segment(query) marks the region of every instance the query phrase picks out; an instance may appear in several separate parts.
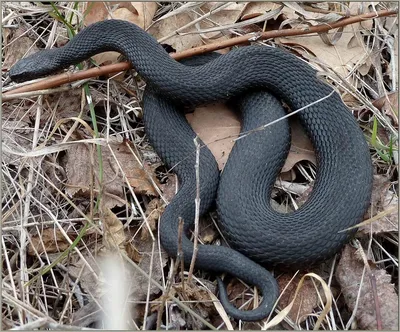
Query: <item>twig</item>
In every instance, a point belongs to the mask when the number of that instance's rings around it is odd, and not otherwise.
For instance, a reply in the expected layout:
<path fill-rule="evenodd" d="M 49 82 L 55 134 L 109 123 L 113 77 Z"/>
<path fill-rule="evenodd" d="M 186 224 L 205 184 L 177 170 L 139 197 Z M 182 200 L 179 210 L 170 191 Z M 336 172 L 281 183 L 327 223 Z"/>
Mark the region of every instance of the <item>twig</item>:
<path fill-rule="evenodd" d="M 71 86 L 62 86 L 64 87 L 60 87 L 53 89 L 47 89 L 34 91 L 23 92 L 10 95 L 3 94 L 2 98 L 3 103 L 4 102 L 15 99 L 21 99 L 30 97 L 34 97 L 42 95 L 46 95 L 50 94 L 63 92 L 71 90 Z M 14 91 L 16 90 L 11 90 Z"/>
<path fill-rule="evenodd" d="M 199 227 L 200 205 L 200 181 L 199 168 L 200 148 L 201 146 L 199 141 L 199 137 L 197 135 L 194 140 L 194 143 L 196 147 L 196 160 L 195 164 L 196 182 L 196 187 L 195 210 L 195 216 L 194 225 L 195 223 L 194 232 L 194 244 L 192 260 L 190 266 L 188 278 L 188 282 L 191 282 L 192 277 L 198 250 L 198 243 Z"/>
<path fill-rule="evenodd" d="M 263 40 L 280 37 L 294 36 L 326 32 L 333 29 L 375 18 L 388 16 L 397 15 L 397 9 L 395 10 L 386 10 L 359 15 L 343 19 L 331 24 L 321 24 L 305 29 L 288 29 L 267 31 L 259 34 L 249 34 L 194 48 L 181 52 L 171 54 L 171 57 L 178 60 L 196 55 L 202 54 L 225 48 L 243 44 L 248 44 L 256 40 Z M 71 74 L 68 72 L 54 76 L 36 83 L 28 85 L 5 92 L 2 97 L 8 96 L 15 99 L 14 94 L 31 91 L 42 90 L 79 80 L 100 76 L 127 70 L 131 68 L 131 64 L 127 62 L 114 64 L 77 72 Z"/>
<path fill-rule="evenodd" d="M 24 331 L 30 330 L 41 329 L 39 328 L 46 329 L 55 330 L 70 331 L 85 330 L 89 330 L 98 331 L 95 329 L 87 328 L 78 326 L 74 326 L 61 324 L 50 321 L 50 319 L 46 317 L 44 318 L 40 318 L 34 321 L 11 329 L 12 330 L 26 330 Z"/>
<path fill-rule="evenodd" d="M 310 103 L 305 106 L 298 109 L 289 113 L 284 116 L 281 117 L 266 124 L 260 126 L 251 130 L 240 133 L 239 137 L 233 140 L 235 141 L 235 142 L 246 137 L 247 136 L 255 132 L 264 130 L 266 128 L 276 123 L 292 116 L 308 108 L 317 104 L 330 97 L 334 94 L 335 90 L 332 90 L 329 94 L 317 100 Z"/>
<path fill-rule="evenodd" d="M 1 237 L 2 247 L 3 257 L 4 257 L 7 269 L 9 273 L 9 278 L 12 290 L 13 290 L 13 294 L 14 298 L 18 298 L 18 297 L 13 276 L 11 264 L 7 253 L 7 249 L 4 236 Z M 21 309 L 17 307 L 16 309 L 20 323 L 21 324 L 23 324 L 23 316 L 22 311 Z M 3 274 L 3 279 L 5 275 L 6 274 Z M 3 273 L 5 272 L 3 269 Z"/>
<path fill-rule="evenodd" d="M 33 330 L 46 327 L 48 323 L 48 319 L 46 318 L 40 318 L 36 320 L 20 326 L 10 329 L 12 330 Z"/>
<path fill-rule="evenodd" d="M 2 297 L 3 303 L 7 303 L 12 306 L 21 310 L 23 310 L 28 313 L 39 318 L 45 318 L 54 323 L 56 323 L 56 321 L 49 317 L 44 313 L 36 309 L 29 304 L 19 300 L 16 298 L 14 298 L 7 293 L 6 292 L 2 292 Z"/>
<path fill-rule="evenodd" d="M 147 321 L 148 313 L 150 305 L 151 284 L 151 281 L 153 269 L 153 262 L 155 247 L 155 241 L 156 240 L 152 241 L 152 253 L 151 257 L 150 262 L 149 279 L 147 292 L 146 299 L 145 311 L 144 315 L 143 320 L 145 323 Z M 146 324 L 143 324 L 143 330 L 147 329 L 146 328 Z"/>
<path fill-rule="evenodd" d="M 168 278 L 166 287 L 161 298 L 161 305 L 158 311 L 157 319 L 156 330 L 160 330 L 163 312 L 165 307 L 166 302 L 168 299 L 171 287 L 173 283 L 174 277 L 177 273 L 179 265 L 181 265 L 182 280 L 182 284 L 184 288 L 184 265 L 183 267 L 184 259 L 182 247 L 182 240 L 183 228 L 184 222 L 182 218 L 179 218 L 178 235 L 178 249 L 177 256 L 175 264 L 173 263 L 170 276 Z"/>
<path fill-rule="evenodd" d="M 161 299 L 161 304 L 159 309 L 158 310 L 157 317 L 156 330 L 160 330 L 162 321 L 162 318 L 166 302 L 168 298 L 168 294 L 170 290 L 172 283 L 171 281 L 174 275 L 175 266 L 172 260 L 173 267 L 172 265 L 171 273 L 167 280 L 167 285 L 165 289 L 164 288 L 163 293 L 160 299 Z"/>
<path fill-rule="evenodd" d="M 364 263 L 364 266 L 368 274 L 369 278 L 375 306 L 376 320 L 377 326 L 377 330 L 381 330 L 383 329 L 382 324 L 382 320 L 380 308 L 379 300 L 377 292 L 376 279 L 375 275 L 369 264 L 365 253 L 362 247 L 360 242 L 356 239 L 355 239 L 359 252 L 360 253 Z"/>
<path fill-rule="evenodd" d="M 180 271 L 181 275 L 181 279 L 183 293 L 185 291 L 184 272 L 184 253 L 182 247 L 182 238 L 184 222 L 182 218 L 180 217 L 179 216 L 178 235 L 178 250 L 176 263 L 178 267 L 179 263 L 181 268 Z"/>
<path fill-rule="evenodd" d="M 364 278 L 366 269 L 364 265 L 364 267 L 363 272 L 361 278 L 360 284 L 357 295 L 356 301 L 352 314 L 347 323 L 345 327 L 345 330 L 349 330 L 352 324 L 355 319 L 359 303 L 361 291 L 362 289 Z"/>

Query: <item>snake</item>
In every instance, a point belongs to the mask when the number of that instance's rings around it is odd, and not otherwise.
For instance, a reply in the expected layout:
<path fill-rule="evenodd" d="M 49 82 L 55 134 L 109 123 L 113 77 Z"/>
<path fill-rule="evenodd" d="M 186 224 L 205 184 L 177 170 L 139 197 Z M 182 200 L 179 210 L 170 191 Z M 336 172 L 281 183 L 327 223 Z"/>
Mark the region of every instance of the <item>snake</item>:
<path fill-rule="evenodd" d="M 286 50 L 276 47 L 255 44 L 232 49 L 227 53 L 195 64 L 187 64 L 174 60 L 152 36 L 133 23 L 113 19 L 94 23 L 84 28 L 62 47 L 42 50 L 18 61 L 9 71 L 9 78 L 17 83 L 52 74 L 85 60 L 96 54 L 107 51 L 118 51 L 129 61 L 146 84 L 143 100 L 145 130 L 150 142 L 165 164 L 175 172 L 178 178 L 179 190 L 162 214 L 159 225 L 161 245 L 172 258 L 180 257 L 188 268 L 195 254 L 194 268 L 216 275 L 220 301 L 224 309 L 232 318 L 247 321 L 257 321 L 269 316 L 275 305 L 280 292 L 276 279 L 269 270 L 275 267 L 308 268 L 310 264 L 333 257 L 351 239 L 369 204 L 372 188 L 372 164 L 368 145 L 355 118 L 332 85 L 328 84 L 308 63 Z M 290 111 L 295 113 L 311 141 L 316 155 L 316 176 L 311 193 L 305 203 L 293 212 L 284 213 L 276 211 L 270 202 L 272 190 L 290 149 L 290 129 L 282 103 L 286 104 Z M 203 142 L 195 144 L 196 134 L 185 119 L 183 109 L 227 100 L 240 112 L 242 123 L 241 131 L 221 175 L 214 156 Z M 198 244 L 195 251 L 192 237 L 195 220 L 209 210 L 216 203 L 220 228 L 227 245 Z M 230 302 L 222 274 L 239 279 L 261 291 L 262 299 L 258 307 L 247 310 L 237 308 Z M 183 234 L 179 232 L 179 220 L 183 221 Z"/>

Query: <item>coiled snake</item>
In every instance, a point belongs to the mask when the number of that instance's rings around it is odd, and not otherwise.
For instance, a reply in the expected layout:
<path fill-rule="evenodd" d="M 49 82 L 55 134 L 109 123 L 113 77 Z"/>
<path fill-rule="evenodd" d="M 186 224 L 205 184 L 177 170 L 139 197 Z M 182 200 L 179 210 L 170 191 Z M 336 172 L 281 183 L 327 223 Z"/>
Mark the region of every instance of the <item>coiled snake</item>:
<path fill-rule="evenodd" d="M 223 283 L 218 279 L 221 302 L 230 316 L 245 320 L 260 320 L 270 312 L 279 292 L 276 281 L 262 265 L 303 266 L 331 256 L 341 248 L 354 231 L 341 231 L 360 222 L 369 203 L 372 183 L 372 168 L 368 147 L 353 116 L 332 88 L 316 77 L 316 72 L 307 64 L 285 51 L 265 46 L 241 47 L 200 66 L 187 66 L 172 59 L 153 37 L 134 24 L 117 20 L 108 20 L 86 27 L 64 47 L 39 52 L 19 61 L 10 71 L 10 78 L 15 81 L 24 81 L 53 73 L 104 51 L 116 51 L 124 54 L 148 85 L 148 91 L 144 97 L 144 107 L 146 131 L 152 144 L 165 163 L 178 174 L 180 190 L 164 212 L 160 224 L 161 242 L 167 253 L 175 258 L 178 247 L 178 217 L 184 218 L 186 235 L 182 240 L 185 265 L 190 264 L 194 248 L 188 233 L 193 225 L 196 193 L 194 133 L 179 110 L 181 106 L 195 106 L 242 95 L 238 103 L 242 110 L 243 124 L 242 133 L 282 117 L 282 107 L 275 97 L 283 100 L 293 111 L 302 108 L 298 115 L 310 138 L 316 151 L 318 170 L 313 190 L 307 202 L 295 212 L 284 214 L 274 211 L 269 202 L 271 191 L 288 152 L 290 133 L 286 121 L 280 121 L 262 130 L 256 131 L 237 141 L 219 182 L 219 173 L 215 159 L 207 148 L 200 149 L 200 213 L 206 212 L 218 194 L 217 205 L 223 232 L 231 247 L 199 245 L 195 268 L 219 274 L 227 273 L 261 289 L 264 298 L 258 308 L 247 311 L 239 310 L 230 303 Z M 259 90 L 269 90 L 273 96 Z"/>

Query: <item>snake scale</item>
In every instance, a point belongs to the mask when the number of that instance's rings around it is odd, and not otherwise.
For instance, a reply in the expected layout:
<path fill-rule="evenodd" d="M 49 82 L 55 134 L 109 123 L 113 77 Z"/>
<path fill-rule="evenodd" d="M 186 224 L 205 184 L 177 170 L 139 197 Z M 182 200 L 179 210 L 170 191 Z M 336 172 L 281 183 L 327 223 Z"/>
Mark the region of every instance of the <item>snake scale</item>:
<path fill-rule="evenodd" d="M 144 99 L 145 128 L 151 143 L 165 163 L 178 175 L 180 190 L 163 213 L 160 223 L 161 244 L 170 256 L 176 257 L 178 248 L 178 217 L 184 219 L 185 235 L 182 239 L 184 262 L 189 266 L 193 252 L 193 244 L 190 239 L 195 213 L 196 182 L 194 133 L 181 112 L 183 106 L 194 106 L 239 97 L 236 103 L 242 114 L 242 134 L 284 116 L 281 99 L 293 110 L 301 109 L 298 116 L 313 144 L 316 153 L 318 170 L 312 193 L 305 204 L 294 212 L 284 214 L 276 211 L 270 206 L 271 191 L 289 150 L 290 130 L 286 121 L 280 121 L 262 130 L 256 130 L 236 142 L 221 177 L 215 159 L 207 148 L 200 149 L 200 214 L 205 213 L 216 199 L 222 231 L 231 246 L 199 245 L 195 267 L 218 275 L 224 272 L 261 289 L 263 298 L 259 306 L 252 310 L 240 310 L 230 303 L 223 282 L 218 278 L 220 300 L 228 314 L 235 318 L 249 321 L 260 320 L 269 314 L 279 294 L 277 282 L 264 266 L 288 266 L 305 267 L 312 263 L 333 256 L 355 232 L 343 230 L 360 222 L 369 204 L 372 187 L 372 167 L 368 146 L 356 121 L 339 96 L 330 86 L 322 82 L 310 66 L 286 51 L 271 47 L 254 45 L 235 49 L 224 55 L 198 65 L 186 65 L 173 60 L 153 37 L 132 23 L 116 20 L 108 20 L 93 24 L 82 30 L 64 47 L 38 52 L 19 61 L 9 71 L 10 79 L 19 82 L 45 76 L 82 61 L 100 52 L 115 51 L 122 53 L 147 83 Z"/>

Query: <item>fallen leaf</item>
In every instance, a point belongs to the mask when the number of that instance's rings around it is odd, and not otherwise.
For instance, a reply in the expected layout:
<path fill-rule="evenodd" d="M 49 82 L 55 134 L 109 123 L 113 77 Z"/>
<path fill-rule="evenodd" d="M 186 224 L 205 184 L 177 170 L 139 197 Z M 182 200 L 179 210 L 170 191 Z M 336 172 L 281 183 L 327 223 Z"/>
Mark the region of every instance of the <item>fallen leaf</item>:
<path fill-rule="evenodd" d="M 187 120 L 197 134 L 208 147 L 215 157 L 219 167 L 222 170 L 225 165 L 234 144 L 234 139 L 238 137 L 240 130 L 240 122 L 236 114 L 229 109 L 225 104 L 219 103 L 203 107 L 196 108 L 195 112 L 186 115 Z"/>
<path fill-rule="evenodd" d="M 104 206 L 104 199 L 100 211 L 100 219 L 102 223 L 103 227 L 103 245 L 105 246 L 106 250 L 114 252 L 117 251 L 122 251 L 126 254 L 125 247 L 126 241 L 126 237 L 123 224 L 115 214 L 108 208 Z"/>
<path fill-rule="evenodd" d="M 213 221 L 208 218 L 204 216 L 199 219 L 199 234 L 201 241 L 201 243 L 206 244 L 212 244 L 219 234 L 215 229 Z"/>
<path fill-rule="evenodd" d="M 162 18 L 158 20 L 148 29 L 148 33 L 155 37 L 159 42 L 166 43 L 171 46 L 177 51 L 175 52 L 180 52 L 194 47 L 201 46 L 203 43 L 201 37 L 197 34 L 192 34 L 180 35 L 175 31 L 191 22 L 194 18 L 191 13 L 183 12 L 176 15 L 170 16 L 165 19 Z M 186 31 L 195 31 L 193 26 Z"/>
<path fill-rule="evenodd" d="M 150 230 L 153 231 L 155 230 L 159 220 L 165 208 L 163 203 L 160 199 L 156 198 L 152 200 L 151 200 L 147 206 L 146 209 L 145 213 Z M 141 232 L 141 240 L 147 240 L 150 235 L 149 232 L 149 228 L 147 227 L 142 227 Z"/>
<path fill-rule="evenodd" d="M 43 96 L 43 105 L 44 105 L 41 118 L 41 122 L 44 126 L 50 118 L 55 124 L 59 120 L 67 118 L 77 117 L 81 110 L 82 96 L 82 89 L 72 89 L 70 90 L 54 94 L 51 94 Z M 83 114 L 81 118 L 86 121 L 90 121 L 90 117 L 86 113 L 89 108 L 85 103 Z"/>
<path fill-rule="evenodd" d="M 291 310 L 295 306 L 295 301 L 304 284 L 304 281 L 308 279 L 308 278 L 312 278 L 319 282 L 320 285 L 324 295 L 325 299 L 322 312 L 319 314 L 314 326 L 314 330 L 318 330 L 321 324 L 326 317 L 328 313 L 332 307 L 332 295 L 331 291 L 326 283 L 322 277 L 316 273 L 310 272 L 302 276 L 298 283 L 294 294 L 293 299 L 286 307 L 282 308 L 280 312 L 271 320 L 267 322 L 265 322 L 262 329 L 267 330 L 273 327 L 282 322 L 284 318 L 288 316 Z"/>
<path fill-rule="evenodd" d="M 9 42 L 5 47 L 3 51 L 4 60 L 2 64 L 2 69 L 8 69 L 12 66 L 18 61 L 22 58 L 37 52 L 38 50 L 34 41 L 25 34 L 25 29 L 21 27 L 21 28 L 16 29 L 14 33 L 9 35 L 13 35 L 12 42 Z"/>
<path fill-rule="evenodd" d="M 187 120 L 197 134 L 208 147 L 216 159 L 220 170 L 222 170 L 227 161 L 234 144 L 234 139 L 236 139 L 240 132 L 240 121 L 236 113 L 230 110 L 225 104 L 220 103 L 202 107 L 196 108 L 195 112 L 186 115 Z M 316 157 L 310 140 L 298 120 L 291 118 L 289 122 L 292 134 L 291 141 L 291 147 L 286 161 L 282 169 L 282 173 L 287 172 L 292 169 L 294 165 L 300 161 L 307 160 L 316 165 Z"/>
<path fill-rule="evenodd" d="M 181 311 L 176 304 L 173 304 L 168 307 L 169 319 L 170 321 L 167 328 L 169 330 L 186 330 L 188 329 L 187 320 L 183 317 L 185 316 L 184 312 Z"/>
<path fill-rule="evenodd" d="M 349 245 L 346 245 L 343 251 L 335 273 L 337 279 L 341 286 L 345 301 L 351 312 L 354 311 L 357 305 L 356 316 L 360 329 L 376 330 L 377 326 L 376 318 L 375 303 L 368 272 L 365 273 L 362 285 L 360 285 L 364 269 L 364 263 L 358 259 L 356 254 L 357 250 Z M 391 282 L 391 276 L 384 270 L 378 269 L 372 265 L 370 267 L 376 279 L 376 285 L 378 305 L 380 309 L 383 330 L 398 330 L 398 307 L 399 300 L 394 286 Z"/>
<path fill-rule="evenodd" d="M 58 228 L 46 228 L 40 233 L 32 236 L 30 242 L 28 246 L 28 254 L 32 256 L 36 255 L 36 251 L 40 255 L 44 253 L 57 253 L 65 251 L 69 248 L 70 244 Z M 71 240 L 74 240 L 77 235 L 74 233 L 67 233 Z"/>
<path fill-rule="evenodd" d="M 137 25 L 143 29 L 147 29 L 151 24 L 158 6 L 156 2 L 88 2 L 86 6 L 84 23 L 87 26 L 94 23 L 108 19 L 118 19 L 127 21 Z M 116 63 L 120 57 L 120 53 L 116 52 L 103 52 L 92 57 L 98 65 Z"/>
<path fill-rule="evenodd" d="M 289 153 L 284 165 L 281 171 L 282 173 L 287 172 L 293 168 L 295 164 L 301 161 L 307 160 L 316 165 L 316 159 L 312 144 L 300 123 L 297 119 L 293 118 L 288 121 L 291 127 L 291 145 Z"/>
<path fill-rule="evenodd" d="M 201 302 L 201 305 L 207 308 L 214 308 L 214 304 L 210 301 L 209 292 L 216 293 L 216 286 L 208 280 L 199 278 L 208 288 L 208 290 L 202 286 L 196 283 L 192 282 L 185 282 L 184 289 L 181 282 L 177 283 L 173 286 L 177 293 L 182 293 L 187 299 L 187 301 L 192 301 Z"/>
<path fill-rule="evenodd" d="M 143 29 L 147 29 L 152 22 L 155 13 L 158 7 L 157 3 L 153 2 L 87 2 L 85 10 L 85 17 L 84 22 L 86 26 L 107 19 L 119 19 L 128 21 L 137 25 Z"/>
<path fill-rule="evenodd" d="M 276 3 L 272 2 L 259 1 L 255 1 L 253 2 L 249 2 L 247 3 L 245 8 L 242 13 L 241 18 L 241 20 L 245 20 L 259 16 L 263 15 L 264 13 L 272 11 L 280 7 L 280 5 Z"/>
<path fill-rule="evenodd" d="M 371 205 L 365 215 L 365 219 L 368 219 L 380 213 L 393 207 L 398 207 L 398 196 L 390 189 L 391 185 L 390 179 L 383 175 L 374 175 L 373 182 L 373 187 L 371 201 Z M 371 223 L 360 227 L 358 231 L 368 235 L 372 232 L 374 234 L 378 234 L 386 232 L 398 232 L 398 223 L 399 223 L 397 210 Z"/>
<path fill-rule="evenodd" d="M 254 307 L 254 300 L 250 301 L 249 300 L 250 298 L 254 298 L 254 296 L 249 294 L 251 292 L 248 292 L 249 288 L 249 287 L 242 283 L 242 282 L 235 278 L 230 281 L 227 285 L 226 290 L 229 297 L 231 303 L 237 308 L 239 308 L 239 307 L 243 310 L 252 310 Z M 242 306 L 246 303 L 247 303 L 243 308 Z"/>
<path fill-rule="evenodd" d="M 284 214 L 287 213 L 293 212 L 293 209 L 285 202 L 284 202 L 280 204 L 276 201 L 273 199 L 271 199 L 270 202 L 271 207 L 276 211 Z"/>
<path fill-rule="evenodd" d="M 107 2 L 96 2 L 88 1 L 85 8 L 84 13 L 84 22 L 85 26 L 87 26 L 97 22 L 105 20 L 107 18 L 109 10 L 107 6 L 110 4 Z"/>
<path fill-rule="evenodd" d="M 314 182 L 308 186 L 308 187 L 296 200 L 297 205 L 300 207 L 307 201 L 309 197 L 312 192 L 314 184 Z"/>
<path fill-rule="evenodd" d="M 398 111 L 399 107 L 398 102 L 398 94 L 397 92 L 393 92 L 388 94 L 378 99 L 374 100 L 372 104 L 377 108 L 382 111 L 387 115 L 390 116 L 396 126 L 398 125 Z"/>
<path fill-rule="evenodd" d="M 82 292 L 89 294 L 89 299 L 91 299 L 91 296 L 98 297 L 100 293 L 98 287 L 100 268 L 96 258 L 96 244 L 92 244 L 91 246 L 87 247 L 87 249 L 80 249 L 82 256 L 75 255 L 73 254 L 69 256 L 68 264 L 67 267 L 69 276 L 78 281 Z"/>
<path fill-rule="evenodd" d="M 299 324 L 306 320 L 308 316 L 313 313 L 313 309 L 317 307 L 319 302 L 318 294 L 313 282 L 310 278 L 306 278 L 303 283 L 302 287 L 298 293 L 293 305 L 288 315 L 291 320 Z M 278 305 L 282 308 L 288 306 L 293 299 L 299 282 L 304 273 L 298 274 L 291 282 L 292 276 L 288 274 L 284 274 L 277 279 L 279 286 L 281 292 L 287 287 L 284 293 L 281 293 L 281 297 Z"/>
<path fill-rule="evenodd" d="M 101 318 L 103 312 L 98 313 L 99 307 L 93 303 L 98 303 L 107 294 L 104 286 L 107 282 L 102 273 L 100 268 L 103 260 L 114 256 L 116 250 L 121 250 L 138 265 L 140 269 L 158 283 L 162 284 L 163 271 L 168 259 L 166 252 L 159 248 L 157 239 L 154 242 L 150 236 L 144 241 L 132 237 L 136 231 L 133 227 L 124 229 L 122 224 L 112 212 L 103 207 L 103 217 L 102 221 L 106 223 L 104 233 L 102 240 L 104 246 L 99 251 L 97 245 L 88 252 L 83 252 L 83 257 L 91 267 L 94 273 L 87 267 L 83 260 L 76 256 L 77 261 L 68 265 L 68 271 L 71 276 L 76 278 L 80 275 L 80 283 L 82 291 L 91 295 L 89 304 L 77 311 L 73 316 L 73 321 L 80 326 L 86 326 Z M 131 303 L 147 300 L 148 291 L 151 298 L 160 293 L 160 289 L 152 283 L 133 266 L 129 263 L 122 259 L 119 273 L 123 275 L 124 280 L 127 291 L 126 300 Z M 131 311 L 132 319 L 137 319 L 140 314 L 140 306 Z M 89 313 L 94 317 L 90 319 L 84 315 Z M 126 239 L 131 239 L 127 243 Z M 119 255 L 114 259 L 119 259 Z"/>
<path fill-rule="evenodd" d="M 244 6 L 244 3 L 232 3 L 206 2 L 204 3 L 192 4 L 188 3 L 166 14 L 160 18 L 149 28 L 148 32 L 156 38 L 161 43 L 165 43 L 169 45 L 178 52 L 202 45 L 209 42 L 214 42 L 220 40 L 229 38 L 230 34 L 229 31 L 203 32 L 203 30 L 220 26 L 233 24 L 237 21 Z M 204 19 L 199 21 L 195 24 L 191 24 L 194 20 L 204 16 Z"/>
<path fill-rule="evenodd" d="M 103 314 L 98 302 L 94 301 L 90 301 L 90 302 L 86 304 L 75 312 L 72 313 L 72 326 L 86 327 L 97 322 L 101 319 Z"/>
<path fill-rule="evenodd" d="M 335 45 L 329 46 L 317 35 L 298 36 L 278 38 L 277 40 L 283 44 L 288 43 L 292 45 L 298 44 L 301 47 L 296 47 L 296 51 L 300 52 L 305 58 L 315 62 L 315 56 L 318 60 L 318 62 L 322 63 L 331 68 L 343 77 L 347 77 L 349 72 L 353 69 L 355 64 L 360 66 L 366 63 L 367 56 L 365 57 L 364 62 L 360 62 L 362 55 L 366 52 L 361 42 L 353 37 L 357 32 L 359 27 L 355 24 L 344 27 L 340 40 L 336 41 Z M 368 72 L 369 68 L 364 67 L 363 72 Z M 307 51 L 305 49 L 311 50 L 311 54 Z"/>
<path fill-rule="evenodd" d="M 133 188 L 136 193 L 151 195 L 156 196 L 157 194 L 150 179 L 158 183 L 155 175 L 145 170 L 133 154 L 129 146 L 131 143 L 127 141 L 120 143 L 115 140 L 111 140 L 108 147 L 102 147 L 103 170 L 103 192 L 106 196 L 105 202 L 105 206 L 110 208 L 116 206 L 125 205 L 123 188 L 127 185 L 121 172 L 124 172 L 127 181 Z M 98 160 L 95 148 L 90 148 L 83 144 L 78 144 L 73 146 L 67 151 L 65 159 L 65 165 L 68 181 L 66 191 L 70 196 L 79 194 L 85 196 L 90 195 L 91 179 L 91 164 L 90 160 L 94 159 L 94 171 L 98 178 Z M 95 181 L 95 188 L 99 191 L 99 186 L 98 181 Z"/>
<path fill-rule="evenodd" d="M 133 238 L 127 246 L 133 246 L 137 251 L 141 257 L 138 266 L 148 275 L 154 280 L 160 284 L 162 284 L 163 272 L 165 266 L 168 260 L 168 256 L 164 249 L 158 246 L 157 237 L 153 243 L 153 238 L 149 237 L 145 240 Z M 144 276 L 136 269 L 132 269 L 130 278 L 132 286 L 132 293 L 135 294 L 135 299 L 141 301 L 146 298 L 148 291 L 150 292 L 150 296 L 160 293 L 162 291 L 156 286 L 150 282 L 148 278 Z"/>
<path fill-rule="evenodd" d="M 204 2 L 206 3 L 200 7 L 201 11 L 205 13 L 212 13 L 207 19 L 201 21 L 199 25 L 199 30 L 205 30 L 209 28 L 213 28 L 221 26 L 225 26 L 234 25 L 239 18 L 245 6 L 245 3 L 239 3 L 233 2 L 227 3 L 222 10 L 215 10 L 219 7 L 224 4 L 220 2 Z M 213 42 L 220 40 L 229 38 L 230 34 L 228 30 L 221 31 L 201 33 L 204 42 L 208 41 Z"/>
<path fill-rule="evenodd" d="M 176 175 L 174 174 L 169 174 L 168 177 L 167 182 L 164 184 L 160 184 L 159 186 L 162 191 L 164 199 L 168 202 L 168 203 L 172 201 L 172 200 L 175 196 L 177 192 L 177 184 L 178 180 Z"/>
<path fill-rule="evenodd" d="M 196 280 L 202 281 L 198 283 L 190 282 L 185 282 L 183 287 L 182 283 L 177 283 L 173 286 L 176 293 L 188 303 L 192 309 L 207 321 L 210 321 L 210 317 L 215 316 L 217 313 L 214 304 L 211 300 L 213 300 L 210 296 L 215 293 L 216 287 L 213 283 L 207 280 L 199 278 L 196 278 Z M 187 315 L 185 320 L 188 328 L 195 330 L 203 330 L 207 328 L 202 322 L 197 319 L 190 318 L 190 315 Z M 180 308 L 178 312 L 182 312 Z"/>
<path fill-rule="evenodd" d="M 22 120 L 6 120 L 2 115 L 2 122 L 1 137 L 2 145 L 3 149 L 2 158 L 3 163 L 13 165 L 19 165 L 21 160 L 20 156 L 12 154 L 12 151 L 21 153 L 25 153 L 32 150 L 33 132 L 31 128 L 30 124 Z M 5 148 L 11 153 L 6 152 L 4 148 Z"/>

